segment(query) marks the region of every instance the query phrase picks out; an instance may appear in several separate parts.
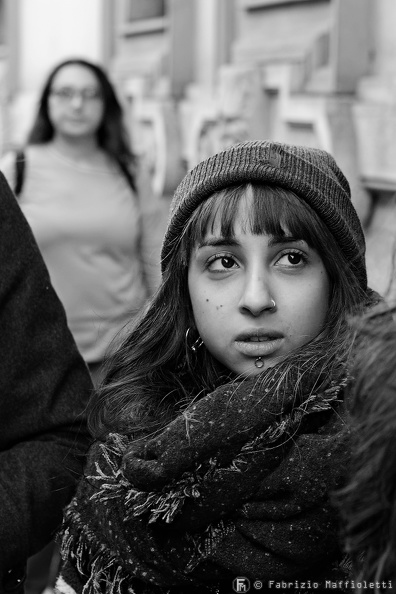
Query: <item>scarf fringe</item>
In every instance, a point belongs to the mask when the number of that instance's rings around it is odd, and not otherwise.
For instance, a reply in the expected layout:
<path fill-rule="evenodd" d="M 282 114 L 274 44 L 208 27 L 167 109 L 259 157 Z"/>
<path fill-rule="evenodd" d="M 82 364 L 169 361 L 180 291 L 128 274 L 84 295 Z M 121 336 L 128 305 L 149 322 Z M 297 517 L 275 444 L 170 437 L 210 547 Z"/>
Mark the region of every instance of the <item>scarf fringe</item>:
<path fill-rule="evenodd" d="M 75 566 L 80 575 L 87 579 L 82 588 L 82 594 L 103 594 L 104 590 L 108 594 L 123 594 L 124 590 L 123 585 L 126 581 L 128 594 L 136 594 L 131 583 L 132 576 L 120 564 L 119 558 L 103 544 L 99 544 L 93 534 L 82 524 L 79 512 L 75 508 L 73 501 L 66 509 L 63 526 L 63 535 L 60 552 L 62 559 L 69 559 Z M 59 579 L 67 584 L 67 580 L 61 571 Z"/>
<path fill-rule="evenodd" d="M 120 558 L 104 545 L 99 543 L 94 535 L 83 523 L 73 500 L 70 505 L 66 508 L 62 530 L 63 534 L 60 551 L 62 559 L 69 560 L 86 582 L 82 587 L 81 594 L 122 594 L 126 591 L 130 594 L 137 594 L 133 587 L 134 576 L 120 564 Z M 203 535 L 198 541 L 194 541 L 195 547 L 190 559 L 184 570 L 185 575 L 192 572 L 200 563 L 204 559 L 212 555 L 218 544 L 228 535 L 235 531 L 235 527 L 232 522 L 221 521 L 216 524 L 208 526 Z M 70 588 L 66 577 L 61 570 L 58 580 L 59 589 L 55 590 L 60 594 L 65 592 L 65 585 Z"/>
<path fill-rule="evenodd" d="M 241 449 L 241 454 L 252 454 L 260 450 L 264 450 L 287 433 L 291 437 L 298 429 L 303 419 L 306 415 L 329 410 L 337 403 L 341 402 L 338 398 L 339 391 L 347 385 L 347 378 L 343 382 L 332 386 L 320 394 L 311 394 L 303 403 L 288 414 L 284 418 L 268 427 L 268 428 L 253 440 L 246 443 Z M 236 461 L 246 462 L 245 458 L 237 456 Z"/>

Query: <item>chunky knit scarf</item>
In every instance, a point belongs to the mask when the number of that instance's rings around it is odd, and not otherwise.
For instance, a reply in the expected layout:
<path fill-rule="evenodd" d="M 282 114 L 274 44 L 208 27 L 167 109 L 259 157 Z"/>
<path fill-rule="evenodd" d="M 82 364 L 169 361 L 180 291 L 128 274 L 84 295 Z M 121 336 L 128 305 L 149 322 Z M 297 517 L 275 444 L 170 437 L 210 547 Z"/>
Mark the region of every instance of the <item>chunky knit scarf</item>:
<path fill-rule="evenodd" d="M 339 556 L 337 518 L 329 502 L 329 492 L 340 486 L 348 457 L 348 433 L 342 420 L 341 394 L 347 380 L 344 364 L 333 364 L 328 374 L 312 371 L 312 362 L 307 361 L 290 371 L 282 364 L 257 377 L 224 385 L 190 405 L 157 436 L 135 442 L 127 436 L 112 433 L 105 442 L 97 443 L 92 447 L 86 473 L 75 497 L 65 512 L 62 540 L 63 567 L 57 586 L 59 592 L 118 593 L 195 592 L 232 592 L 232 579 L 239 575 L 266 584 L 269 580 L 312 579 L 333 579 L 332 567 Z"/>

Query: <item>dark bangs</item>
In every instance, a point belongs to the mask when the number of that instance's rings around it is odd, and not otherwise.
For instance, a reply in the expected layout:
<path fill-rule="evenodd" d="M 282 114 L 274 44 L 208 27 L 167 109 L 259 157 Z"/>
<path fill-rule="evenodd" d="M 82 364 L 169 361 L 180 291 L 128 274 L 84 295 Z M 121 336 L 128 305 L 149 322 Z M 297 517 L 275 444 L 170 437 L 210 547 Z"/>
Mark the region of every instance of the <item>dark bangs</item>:
<path fill-rule="evenodd" d="M 239 186 L 230 187 L 214 194 L 199 206 L 193 214 L 189 222 L 186 232 L 189 238 L 189 245 L 194 246 L 202 242 L 208 233 L 213 233 L 216 228 L 220 229 L 221 235 L 225 238 L 232 238 L 234 234 L 234 227 L 236 219 L 240 213 L 239 207 L 242 201 L 246 202 L 245 218 L 242 222 L 242 231 L 257 235 L 268 235 L 278 237 L 291 236 L 296 239 L 304 240 L 311 247 L 317 250 L 322 257 L 322 252 L 328 242 L 323 240 L 323 234 L 333 237 L 313 210 L 301 200 L 292 192 L 276 186 L 247 184 Z"/>

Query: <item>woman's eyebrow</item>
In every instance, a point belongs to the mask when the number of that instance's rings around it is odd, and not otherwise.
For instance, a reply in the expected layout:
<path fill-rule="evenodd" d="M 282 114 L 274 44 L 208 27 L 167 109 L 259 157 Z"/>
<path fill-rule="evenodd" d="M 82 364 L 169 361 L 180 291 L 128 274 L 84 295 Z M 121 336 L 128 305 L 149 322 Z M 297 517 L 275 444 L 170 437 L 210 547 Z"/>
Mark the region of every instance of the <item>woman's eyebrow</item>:
<path fill-rule="evenodd" d="M 212 236 L 204 239 L 197 245 L 198 249 L 206 247 L 217 247 L 222 246 L 237 247 L 241 245 L 239 241 L 235 237 L 231 236 L 223 237 L 224 236 L 216 237 Z M 306 242 L 300 238 L 297 238 L 293 236 L 279 235 L 275 236 L 271 236 L 269 239 L 268 244 L 269 247 L 285 244 L 296 243 L 305 244 Z"/>
<path fill-rule="evenodd" d="M 268 244 L 270 247 L 283 244 L 296 243 L 304 244 L 306 243 L 303 239 L 292 236 L 282 235 L 278 235 L 280 236 L 273 236 L 269 239 Z"/>
<path fill-rule="evenodd" d="M 238 242 L 232 235 L 227 237 L 211 237 L 203 239 L 198 245 L 198 248 L 208 247 L 229 246 L 233 247 L 240 246 L 240 242 Z"/>

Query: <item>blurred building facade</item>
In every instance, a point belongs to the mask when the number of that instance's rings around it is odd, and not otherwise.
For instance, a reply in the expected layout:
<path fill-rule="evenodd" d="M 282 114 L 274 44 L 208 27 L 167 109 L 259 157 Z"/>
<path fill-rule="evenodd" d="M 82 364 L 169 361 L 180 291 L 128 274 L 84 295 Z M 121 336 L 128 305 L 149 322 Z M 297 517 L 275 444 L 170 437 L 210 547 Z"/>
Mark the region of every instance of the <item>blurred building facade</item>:
<path fill-rule="evenodd" d="M 232 143 L 247 139 L 264 138 L 324 148 L 333 154 L 350 181 L 356 207 L 366 230 L 370 284 L 382 292 L 386 290 L 391 269 L 396 233 L 396 213 L 394 202 L 396 187 L 396 37 L 393 31 L 396 20 L 395 0 L 83 0 L 0 0 L 0 33 L 1 127 L 5 145 L 16 140 L 15 126 L 9 123 L 22 121 L 20 114 L 28 98 L 32 99 L 50 66 L 60 59 L 79 54 L 104 64 L 118 88 L 125 105 L 128 123 L 136 150 L 145 156 L 151 169 L 155 187 L 161 196 L 170 196 L 185 171 L 201 159 Z"/>

